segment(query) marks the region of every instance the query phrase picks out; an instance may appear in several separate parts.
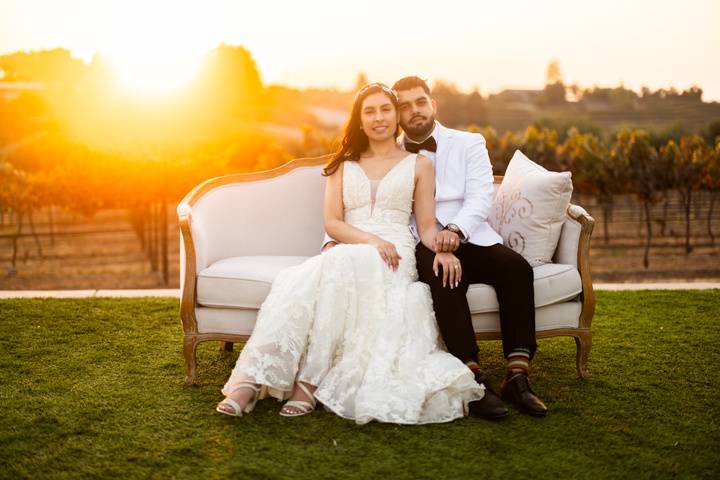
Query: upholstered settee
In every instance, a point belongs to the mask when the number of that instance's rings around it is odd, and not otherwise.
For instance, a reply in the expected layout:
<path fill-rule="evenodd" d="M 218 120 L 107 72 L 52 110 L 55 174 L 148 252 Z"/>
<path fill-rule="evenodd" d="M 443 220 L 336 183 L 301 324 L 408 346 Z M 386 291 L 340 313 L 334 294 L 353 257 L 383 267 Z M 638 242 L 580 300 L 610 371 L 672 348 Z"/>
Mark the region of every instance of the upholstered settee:
<path fill-rule="evenodd" d="M 322 208 L 325 179 L 320 173 L 326 157 L 298 159 L 278 168 L 264 172 L 223 176 L 203 182 L 186 195 L 177 208 L 181 243 L 180 260 L 181 310 L 186 368 L 186 383 L 193 384 L 196 374 L 196 348 L 199 342 L 214 340 L 224 342 L 226 346 L 247 340 L 253 330 L 258 310 L 269 292 L 274 276 L 284 268 L 301 263 L 308 257 L 318 254 L 323 238 Z M 534 267 L 537 338 L 560 336 L 573 336 L 577 346 L 576 366 L 579 377 L 587 377 L 586 364 L 592 341 L 591 326 L 595 304 L 595 298 L 589 270 L 589 243 L 594 221 L 580 206 L 570 204 L 552 263 Z M 484 284 L 471 285 L 467 294 L 477 338 L 481 340 L 500 339 L 498 304 L 494 289 Z M 495 177 L 496 189 L 502 178 Z"/>

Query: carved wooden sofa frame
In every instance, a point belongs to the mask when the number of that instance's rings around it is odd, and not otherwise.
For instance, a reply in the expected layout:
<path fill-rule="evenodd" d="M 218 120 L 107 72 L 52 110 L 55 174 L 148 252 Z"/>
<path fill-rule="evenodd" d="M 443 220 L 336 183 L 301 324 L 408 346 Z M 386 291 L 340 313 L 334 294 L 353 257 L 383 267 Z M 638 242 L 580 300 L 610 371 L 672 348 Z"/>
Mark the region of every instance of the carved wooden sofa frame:
<path fill-rule="evenodd" d="M 181 246 L 181 304 L 180 313 L 183 330 L 183 345 L 186 375 L 185 380 L 186 384 L 194 384 L 197 367 L 196 350 L 199 343 L 209 341 L 220 341 L 224 350 L 232 350 L 233 342 L 245 342 L 250 336 L 223 332 L 199 332 L 196 315 L 197 301 L 197 288 L 196 250 L 192 232 L 193 206 L 205 195 L 217 188 L 238 183 L 253 182 L 275 178 L 302 167 L 318 167 L 327 163 L 327 156 L 294 160 L 280 167 L 268 171 L 245 174 L 233 174 L 210 179 L 198 185 L 188 193 L 177 207 Z M 557 328 L 537 332 L 537 338 L 544 338 L 560 336 L 569 336 L 574 338 L 576 343 L 576 368 L 579 378 L 588 377 L 587 362 L 592 343 L 591 326 L 595 308 L 595 296 L 590 274 L 589 259 L 589 243 L 595 220 L 582 208 L 571 204 L 567 210 L 567 220 L 576 222 L 577 250 L 576 266 L 583 286 L 580 295 L 581 307 L 577 328 Z M 501 340 L 500 332 L 475 332 L 478 340 Z M 495 176 L 494 181 L 498 185 L 502 180 L 502 176 Z"/>

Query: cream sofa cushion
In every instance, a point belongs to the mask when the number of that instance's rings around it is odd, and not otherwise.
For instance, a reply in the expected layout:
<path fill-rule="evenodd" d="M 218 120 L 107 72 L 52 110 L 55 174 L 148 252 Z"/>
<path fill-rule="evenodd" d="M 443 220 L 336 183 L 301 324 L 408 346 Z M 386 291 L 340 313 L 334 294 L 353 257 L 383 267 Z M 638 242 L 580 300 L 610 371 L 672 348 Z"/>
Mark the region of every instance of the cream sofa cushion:
<path fill-rule="evenodd" d="M 568 300 L 578 295 L 582 290 L 581 278 L 577 269 L 573 265 L 555 264 L 546 264 L 533 268 L 534 280 L 534 299 L 536 308 Z M 467 295 L 471 313 L 499 312 L 499 305 L 494 287 L 484 284 L 473 284 L 469 287 Z"/>
<path fill-rule="evenodd" d="M 535 328 L 537 333 L 560 328 L 577 328 L 580 314 L 582 310 L 582 302 L 578 301 L 568 301 L 537 308 L 535 314 Z M 474 331 L 478 333 L 501 332 L 499 312 L 487 312 L 472 315 L 472 320 Z"/>
<path fill-rule="evenodd" d="M 218 261 L 199 273 L 197 287 L 197 304 L 207 307 L 228 308 L 259 309 L 269 293 L 273 279 L 284 268 L 300 264 L 309 257 L 300 256 L 247 256 L 234 257 Z M 535 307 L 539 307 L 568 300 L 578 295 L 582 288 L 579 272 L 574 266 L 561 264 L 548 264 L 534 268 Z M 471 313 L 497 312 L 499 308 L 494 288 L 484 284 L 472 284 L 467 293 Z"/>
<path fill-rule="evenodd" d="M 250 336 L 254 328 L 257 316 L 257 310 L 253 309 L 197 307 L 196 312 L 199 333 L 220 333 L 246 335 Z M 582 303 L 578 301 L 568 301 L 537 308 L 535 317 L 536 331 L 541 332 L 558 328 L 577 328 L 579 315 L 582 309 Z M 498 311 L 472 314 L 473 326 L 476 332 L 500 332 L 500 322 Z"/>
<path fill-rule="evenodd" d="M 551 172 L 527 158 L 523 153 L 517 150 L 510 162 L 493 202 L 492 210 L 489 221 L 494 230 L 501 235 L 504 244 L 519 253 L 534 267 L 551 262 L 561 233 L 572 191 L 571 172 Z"/>
<path fill-rule="evenodd" d="M 250 336 L 254 329 L 258 311 L 254 309 L 197 307 L 195 310 L 199 333 L 218 333 Z"/>
<path fill-rule="evenodd" d="M 258 309 L 269 293 L 272 281 L 280 271 L 288 267 L 300 264 L 308 258 L 304 256 L 242 256 L 219 260 L 203 270 L 198 274 L 197 287 L 197 303 L 202 306 Z"/>

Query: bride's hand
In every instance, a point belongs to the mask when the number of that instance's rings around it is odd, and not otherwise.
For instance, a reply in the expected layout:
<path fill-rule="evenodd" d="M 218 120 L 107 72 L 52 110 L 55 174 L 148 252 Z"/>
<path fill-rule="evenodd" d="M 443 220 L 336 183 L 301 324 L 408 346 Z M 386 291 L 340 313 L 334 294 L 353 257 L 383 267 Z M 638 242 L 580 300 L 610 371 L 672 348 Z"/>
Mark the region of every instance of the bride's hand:
<path fill-rule="evenodd" d="M 450 288 L 452 289 L 458 286 L 461 280 L 462 274 L 462 267 L 458 258 L 453 253 L 437 253 L 434 259 L 433 266 L 433 271 L 437 277 L 439 273 L 438 270 L 439 266 L 442 266 L 443 287 L 449 284 Z"/>
<path fill-rule="evenodd" d="M 376 237 L 368 243 L 377 249 L 380 255 L 390 268 L 397 270 L 400 261 L 402 257 L 399 255 L 393 243 L 386 241 L 379 237 Z"/>

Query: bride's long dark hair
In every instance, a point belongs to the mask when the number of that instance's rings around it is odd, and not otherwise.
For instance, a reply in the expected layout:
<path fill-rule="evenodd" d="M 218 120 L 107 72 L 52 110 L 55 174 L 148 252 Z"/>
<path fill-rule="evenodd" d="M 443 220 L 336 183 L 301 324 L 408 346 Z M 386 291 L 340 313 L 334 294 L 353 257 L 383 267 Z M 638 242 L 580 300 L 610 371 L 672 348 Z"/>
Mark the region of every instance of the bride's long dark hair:
<path fill-rule="evenodd" d="M 371 83 L 359 90 L 356 95 L 348 122 L 346 126 L 343 138 L 339 147 L 323 170 L 323 175 L 327 176 L 331 175 L 337 170 L 341 163 L 347 160 L 358 160 L 363 152 L 366 151 L 369 145 L 369 139 L 367 135 L 361 128 L 361 110 L 363 102 L 368 96 L 377 93 L 382 93 L 390 99 L 396 111 L 398 110 L 398 99 L 394 91 L 387 86 L 381 83 Z M 396 123 L 394 134 L 395 139 L 399 134 L 399 127 Z"/>

